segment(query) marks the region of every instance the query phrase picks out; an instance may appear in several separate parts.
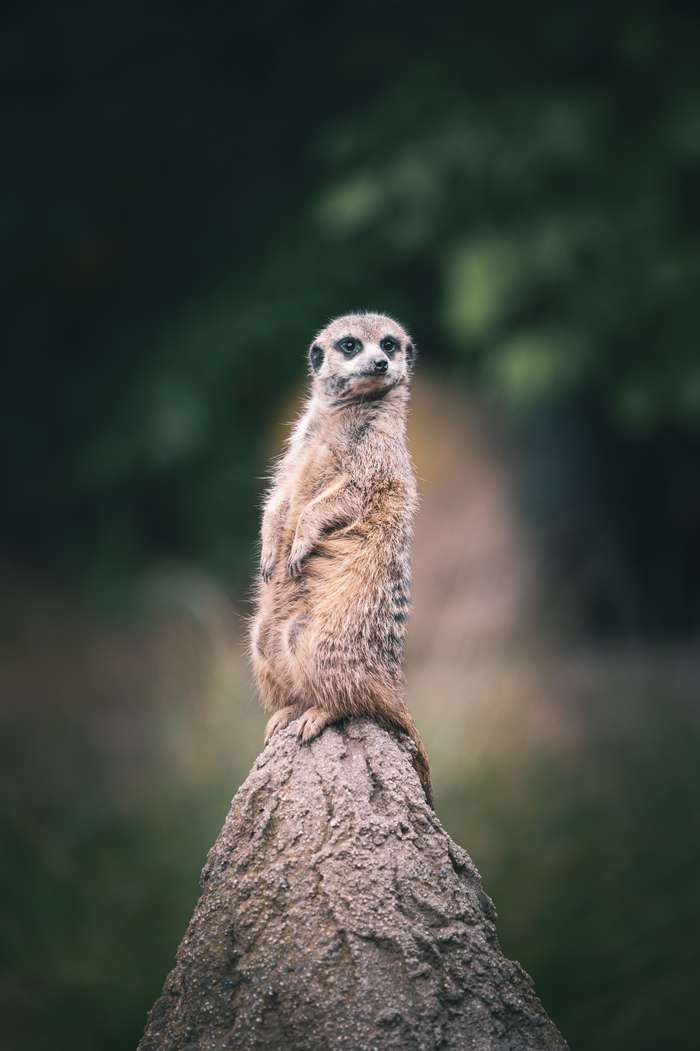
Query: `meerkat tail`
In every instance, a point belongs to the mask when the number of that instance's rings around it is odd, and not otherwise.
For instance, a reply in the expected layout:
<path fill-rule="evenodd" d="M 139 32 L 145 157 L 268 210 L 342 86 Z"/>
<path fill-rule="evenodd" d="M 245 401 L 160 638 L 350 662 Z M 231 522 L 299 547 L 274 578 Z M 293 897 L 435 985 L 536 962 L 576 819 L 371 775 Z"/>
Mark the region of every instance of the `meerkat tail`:
<path fill-rule="evenodd" d="M 398 730 L 404 733 L 413 743 L 415 747 L 415 752 L 413 756 L 413 764 L 422 786 L 428 803 L 434 810 L 434 802 L 429 761 L 427 752 L 411 715 L 406 709 L 405 711 L 385 710 L 375 716 L 375 720 L 389 730 Z"/>

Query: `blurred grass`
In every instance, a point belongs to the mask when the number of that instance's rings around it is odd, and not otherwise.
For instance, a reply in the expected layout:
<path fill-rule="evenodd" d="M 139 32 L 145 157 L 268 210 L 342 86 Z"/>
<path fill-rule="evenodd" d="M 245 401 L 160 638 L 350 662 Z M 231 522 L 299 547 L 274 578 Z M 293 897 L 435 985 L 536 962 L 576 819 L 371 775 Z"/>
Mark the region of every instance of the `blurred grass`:
<path fill-rule="evenodd" d="M 95 798 L 96 782 L 92 778 L 83 785 L 78 799 L 64 799 L 61 813 L 50 807 L 43 815 L 27 814 L 5 840 L 10 866 L 5 865 L 1 891 L 13 908 L 4 925 L 3 972 L 12 971 L 3 999 L 9 1046 L 43 1050 L 62 1047 L 87 1051 L 135 1047 L 150 1001 L 165 975 L 196 897 L 198 872 L 225 812 L 228 787 L 223 782 L 185 793 L 180 783 L 164 787 L 163 796 L 131 814 L 119 813 L 108 800 Z M 34 823 L 34 835 L 27 835 L 26 821 Z M 59 748 L 65 743 L 59 735 L 52 743 Z M 93 800 L 89 809 L 84 806 L 84 796 Z M 83 765 L 85 754 L 75 758 Z"/>
<path fill-rule="evenodd" d="M 696 713 L 690 713 L 671 689 L 655 696 L 604 693 L 593 700 L 597 709 L 613 704 L 620 709 L 613 724 L 599 711 L 587 712 L 588 736 L 575 750 L 522 756 L 515 770 L 493 758 L 475 775 L 445 787 L 440 796 L 440 814 L 451 833 L 470 848 L 499 912 L 499 935 L 506 954 L 521 961 L 535 979 L 536 990 L 574 1048 L 584 1051 L 651 1051 L 662 1046 L 687 1051 L 697 1046 L 697 1029 L 692 1006 L 700 974 L 695 918 L 700 906 L 699 882 L 700 844 L 694 830 L 700 799 L 700 730 Z"/>
<path fill-rule="evenodd" d="M 86 611 L 48 597 L 15 595 L 16 604 L 25 606 L 20 629 L 5 649 L 0 735 L 0 823 L 4 829 L 0 890 L 4 904 L 0 942 L 0 990 L 6 1046 L 43 1051 L 56 1048 L 115 1051 L 135 1047 L 146 1013 L 169 968 L 198 893 L 198 875 L 236 789 L 257 752 L 262 719 L 247 689 L 239 645 L 229 651 L 231 625 L 236 619 L 215 586 L 198 577 L 175 575 L 145 587 L 146 604 L 114 618 L 86 618 Z"/>
<path fill-rule="evenodd" d="M 505 952 L 529 969 L 544 1004 L 579 1051 L 646 1051 L 666 1045 L 684 1051 L 697 1045 L 690 1007 L 700 974 L 694 920 L 700 905 L 697 876 L 700 848 L 694 830 L 700 798 L 698 713 L 693 702 L 700 662 L 697 651 L 553 652 L 534 648 L 531 653 L 508 650 L 474 661 L 426 659 L 409 668 L 413 706 L 430 752 L 436 781 L 438 813 L 450 834 L 470 851 L 499 910 L 499 932 Z M 198 894 L 198 875 L 233 794 L 259 748 L 263 721 L 246 683 L 240 623 L 202 582 L 195 630 L 191 611 L 173 606 L 140 617 L 140 657 L 133 654 L 133 636 L 122 624 L 94 621 L 88 640 L 75 634 L 68 619 L 56 651 L 77 678 L 56 692 L 53 708 L 40 719 L 29 695 L 3 711 L 1 820 L 6 832 L 0 883 L 4 909 L 0 982 L 5 1032 L 11 1048 L 125 1051 L 135 1046 L 147 1011 L 163 982 Z M 124 694 L 109 696 L 110 676 L 129 650 L 134 662 Z M 50 652 L 38 677 L 51 690 Z M 25 639 L 25 660 L 33 660 L 34 632 Z M 84 650 L 101 654 L 88 672 Z M 65 652 L 70 637 L 80 640 L 77 651 Z M 15 659 L 24 646 L 15 638 Z"/>

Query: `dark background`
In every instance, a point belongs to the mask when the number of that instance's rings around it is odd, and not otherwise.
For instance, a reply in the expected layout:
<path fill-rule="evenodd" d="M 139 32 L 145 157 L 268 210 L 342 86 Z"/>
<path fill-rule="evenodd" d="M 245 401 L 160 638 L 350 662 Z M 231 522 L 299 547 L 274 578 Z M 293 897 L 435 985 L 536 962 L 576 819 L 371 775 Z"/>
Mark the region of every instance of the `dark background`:
<path fill-rule="evenodd" d="M 439 813 L 450 833 L 471 851 L 499 908 L 502 946 L 531 972 L 546 1007 L 577 1050 L 696 1046 L 689 1006 L 700 976 L 693 924 L 698 912 L 700 532 L 700 71 L 700 19 L 690 5 L 663 3 L 551 5 L 199 3 L 189 11 L 127 3 L 16 6 L 3 18 L 1 205 L 7 351 L 0 406 L 8 485 L 0 532 L 4 599 L 2 618 L 2 929 L 0 999 L 8 1043 L 19 1048 L 119 1051 L 134 1047 L 197 895 L 196 877 L 233 793 L 260 747 L 262 724 L 245 663 L 245 621 L 264 473 L 300 403 L 309 339 L 332 315 L 361 307 L 392 312 L 412 330 L 420 352 L 410 436 L 424 498 L 416 539 L 416 604 L 408 666 L 409 698 L 432 757 Z"/>

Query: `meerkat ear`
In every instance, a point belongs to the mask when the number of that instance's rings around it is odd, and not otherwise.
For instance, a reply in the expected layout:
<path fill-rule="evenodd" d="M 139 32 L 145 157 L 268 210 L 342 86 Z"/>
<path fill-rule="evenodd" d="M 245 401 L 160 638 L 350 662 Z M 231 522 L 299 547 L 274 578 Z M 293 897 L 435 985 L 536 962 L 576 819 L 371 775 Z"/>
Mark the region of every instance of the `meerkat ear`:
<path fill-rule="evenodd" d="M 309 351 L 309 363 L 314 373 L 318 373 L 324 360 L 324 349 L 317 344 L 314 344 Z"/>
<path fill-rule="evenodd" d="M 411 368 L 414 366 L 416 353 L 413 345 L 411 342 L 407 342 L 405 349 L 405 355 L 408 366 Z"/>

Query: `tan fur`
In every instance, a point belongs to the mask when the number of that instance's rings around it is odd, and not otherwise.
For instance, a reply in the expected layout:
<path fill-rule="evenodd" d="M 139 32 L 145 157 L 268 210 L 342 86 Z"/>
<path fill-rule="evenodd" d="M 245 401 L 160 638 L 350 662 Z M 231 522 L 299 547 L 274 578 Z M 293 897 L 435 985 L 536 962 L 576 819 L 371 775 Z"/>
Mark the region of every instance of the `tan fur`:
<path fill-rule="evenodd" d="M 257 608 L 251 631 L 252 662 L 262 704 L 271 714 L 265 740 L 297 717 L 302 740 L 312 740 L 328 724 L 352 716 L 369 716 L 388 728 L 408 734 L 415 746 L 414 763 L 432 805 L 428 759 L 404 700 L 403 663 L 405 628 L 410 606 L 410 546 L 417 499 L 415 481 L 405 441 L 405 420 L 413 352 L 408 334 L 393 319 L 377 314 L 353 314 L 336 319 L 316 336 L 311 348 L 312 386 L 310 398 L 289 439 L 287 451 L 274 470 L 262 521 L 261 579 L 257 591 Z M 350 336 L 361 344 L 359 352 L 348 358 L 339 347 Z M 375 360 L 387 359 L 386 375 L 372 373 Z M 383 350 L 388 336 L 398 344 L 393 352 Z"/>

